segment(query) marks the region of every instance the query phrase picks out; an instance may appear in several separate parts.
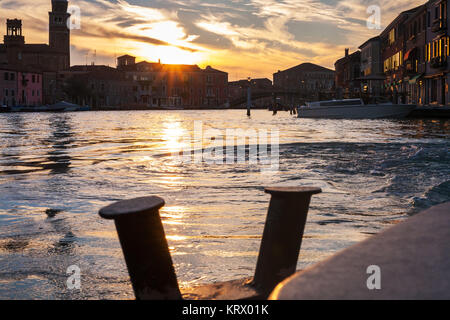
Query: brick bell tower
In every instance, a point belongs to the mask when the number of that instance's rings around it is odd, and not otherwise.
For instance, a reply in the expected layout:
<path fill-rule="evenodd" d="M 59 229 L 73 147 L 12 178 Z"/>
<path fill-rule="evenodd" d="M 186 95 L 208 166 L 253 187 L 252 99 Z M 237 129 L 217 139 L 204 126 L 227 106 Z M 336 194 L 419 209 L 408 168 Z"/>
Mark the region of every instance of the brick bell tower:
<path fill-rule="evenodd" d="M 67 12 L 68 8 L 68 0 L 52 0 L 52 10 L 49 14 L 49 45 L 54 51 L 62 53 L 66 55 L 67 57 L 65 64 L 67 68 L 70 66 L 70 31 L 68 27 L 68 19 L 70 18 L 70 14 Z"/>
<path fill-rule="evenodd" d="M 7 60 L 9 65 L 18 66 L 22 65 L 22 52 L 25 41 L 24 37 L 22 34 L 22 21 L 17 19 L 7 19 L 7 33 L 4 37 L 4 43 L 7 49 Z"/>

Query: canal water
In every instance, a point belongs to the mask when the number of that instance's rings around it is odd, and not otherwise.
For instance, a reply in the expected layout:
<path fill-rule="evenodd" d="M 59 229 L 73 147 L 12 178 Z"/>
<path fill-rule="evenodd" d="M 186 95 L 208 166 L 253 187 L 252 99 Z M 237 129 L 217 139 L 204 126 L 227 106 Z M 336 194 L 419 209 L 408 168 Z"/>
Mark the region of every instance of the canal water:
<path fill-rule="evenodd" d="M 263 191 L 263 186 L 315 186 L 323 188 L 323 193 L 313 197 L 305 231 L 298 268 L 305 268 L 410 216 L 435 204 L 450 201 L 450 123 L 443 120 L 324 120 L 298 119 L 286 113 L 279 113 L 275 116 L 265 110 L 253 111 L 251 118 L 246 118 L 246 110 L 212 111 L 166 111 L 0 114 L 0 299 L 130 299 L 133 294 L 113 222 L 100 219 L 97 213 L 100 208 L 116 200 L 157 194 L 167 201 L 161 213 L 180 284 L 186 286 L 251 276 L 255 267 L 269 199 Z M 204 129 L 211 128 L 223 132 L 227 129 L 279 130 L 279 170 L 263 174 L 258 165 L 246 163 L 220 164 L 178 162 L 172 153 L 178 150 L 186 136 L 195 139 L 193 123 L 201 119 Z M 81 290 L 68 290 L 66 269 L 74 264 L 81 269 Z M 212 140 L 202 142 L 207 146 Z"/>

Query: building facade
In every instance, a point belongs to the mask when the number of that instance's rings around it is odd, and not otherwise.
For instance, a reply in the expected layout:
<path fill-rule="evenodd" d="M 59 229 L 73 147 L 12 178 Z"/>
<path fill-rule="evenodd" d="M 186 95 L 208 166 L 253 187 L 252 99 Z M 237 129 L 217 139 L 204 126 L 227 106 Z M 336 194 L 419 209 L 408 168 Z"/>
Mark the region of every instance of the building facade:
<path fill-rule="evenodd" d="M 291 106 L 300 104 L 307 100 L 314 100 L 327 97 L 332 92 L 335 82 L 335 73 L 334 71 L 321 66 L 310 63 L 304 63 L 294 67 L 283 71 L 279 71 L 273 75 L 274 83 L 273 81 L 274 90 L 279 96 L 279 103 L 285 106 L 291 105 Z"/>
<path fill-rule="evenodd" d="M 124 73 L 112 67 L 97 65 L 91 65 L 89 66 L 72 66 L 68 71 L 64 71 L 59 73 L 60 80 L 64 82 L 64 91 L 67 100 L 71 101 L 80 105 L 88 105 L 94 107 L 130 107 L 133 103 L 133 97 L 132 82 L 127 79 Z"/>
<path fill-rule="evenodd" d="M 426 3 L 427 17 L 426 49 L 425 84 L 425 103 L 433 105 L 448 105 L 450 101 L 448 86 L 450 82 L 449 73 L 450 70 L 448 62 L 449 52 L 449 34 L 448 13 L 448 1 L 444 0 L 440 1 L 436 0 L 433 0 Z"/>
<path fill-rule="evenodd" d="M 42 88 L 43 78 L 41 73 L 37 72 L 29 72 L 19 71 L 12 69 L 0 69 L 0 104 L 7 106 L 38 106 L 42 104 Z"/>
<path fill-rule="evenodd" d="M 421 105 L 425 103 L 426 90 L 423 78 L 426 71 L 426 36 L 427 28 L 426 19 L 427 14 L 426 5 L 424 5 L 415 9 L 415 10 L 404 23 L 405 42 L 404 47 L 403 63 L 404 75 L 403 84 L 406 95 L 406 103 Z"/>
<path fill-rule="evenodd" d="M 361 65 L 360 69 L 361 73 L 361 89 L 363 93 L 372 96 L 378 96 L 382 95 L 383 84 L 385 77 L 383 73 L 383 64 L 381 56 L 381 41 L 379 36 L 369 39 L 358 48 L 361 50 Z"/>
<path fill-rule="evenodd" d="M 15 106 L 17 103 L 17 94 L 18 90 L 17 83 L 17 72 L 14 70 L 0 69 L 0 104 L 6 106 Z"/>
<path fill-rule="evenodd" d="M 57 74 L 59 71 L 68 70 L 70 66 L 70 31 L 67 24 L 70 15 L 67 11 L 68 7 L 68 0 L 51 0 L 52 10 L 49 14 L 49 44 L 29 44 L 25 42 L 25 37 L 22 31 L 22 21 L 18 19 L 8 19 L 6 24 L 7 28 L 3 43 L 4 44 L 0 44 L 0 68 L 4 68 L 20 70 L 35 70 L 43 74 L 43 90 L 41 97 L 44 103 L 53 103 L 61 97 L 61 84 L 58 80 Z"/>
<path fill-rule="evenodd" d="M 339 98 L 351 98 L 360 96 L 361 88 L 361 51 L 357 51 L 349 55 L 349 49 L 345 49 L 345 56 L 342 58 L 336 61 L 335 65 L 336 75 L 336 93 Z"/>
<path fill-rule="evenodd" d="M 117 69 L 125 74 L 125 77 L 132 83 L 133 103 L 151 108 L 166 107 L 200 108 L 205 107 L 216 107 L 225 105 L 228 100 L 228 74 L 219 70 L 214 69 L 209 66 L 203 69 L 196 65 L 173 65 L 157 63 L 152 63 L 144 61 L 136 63 L 136 58 L 129 55 L 118 57 Z"/>
<path fill-rule="evenodd" d="M 449 25 L 448 20 L 449 13 L 448 0 L 430 0 L 422 5 L 402 12 L 383 30 L 379 36 L 370 39 L 360 46 L 361 52 L 361 78 L 363 91 L 371 95 L 378 95 L 377 89 L 382 80 L 381 93 L 395 103 L 405 103 L 421 105 L 450 105 L 449 87 L 450 79 L 450 67 L 448 60 L 450 53 Z M 343 69 L 336 65 L 338 87 L 342 85 L 341 76 Z M 381 75 L 377 74 L 379 70 L 379 59 L 381 59 L 382 67 Z"/>

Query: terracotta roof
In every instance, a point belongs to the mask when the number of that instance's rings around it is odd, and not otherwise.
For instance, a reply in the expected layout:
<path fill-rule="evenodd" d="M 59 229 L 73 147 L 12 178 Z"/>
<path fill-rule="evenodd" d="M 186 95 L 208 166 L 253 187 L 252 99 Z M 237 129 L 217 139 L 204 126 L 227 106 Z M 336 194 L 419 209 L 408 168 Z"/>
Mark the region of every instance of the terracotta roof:
<path fill-rule="evenodd" d="M 204 70 L 204 71 L 209 72 L 218 73 L 227 74 L 226 72 L 215 69 L 210 66 L 207 66 Z"/>
<path fill-rule="evenodd" d="M 380 41 L 380 36 L 376 36 L 372 38 L 371 38 L 366 41 L 360 46 L 359 45 L 359 49 L 363 48 L 364 47 L 370 42 L 376 41 Z"/>
<path fill-rule="evenodd" d="M 335 65 L 339 64 L 348 60 L 354 59 L 355 58 L 359 60 L 360 59 L 361 51 L 355 51 L 354 53 L 347 55 L 349 56 L 343 57 L 339 59 L 335 62 Z"/>
<path fill-rule="evenodd" d="M 281 72 L 334 72 L 334 70 L 329 69 L 315 64 L 309 63 L 303 63 L 301 64 L 296 66 L 289 69 L 282 71 L 278 71 Z"/>

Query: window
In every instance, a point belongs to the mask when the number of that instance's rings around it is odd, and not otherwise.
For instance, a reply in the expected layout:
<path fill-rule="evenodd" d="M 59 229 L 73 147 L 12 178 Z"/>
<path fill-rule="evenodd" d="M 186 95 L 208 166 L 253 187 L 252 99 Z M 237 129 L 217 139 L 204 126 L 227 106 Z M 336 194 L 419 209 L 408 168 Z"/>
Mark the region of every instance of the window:
<path fill-rule="evenodd" d="M 5 96 L 8 96 L 8 92 L 9 93 L 7 88 L 6 90 L 5 88 Z"/>
<path fill-rule="evenodd" d="M 402 53 L 400 50 L 399 52 L 390 57 L 384 61 L 384 70 L 385 72 L 389 71 L 396 70 L 401 66 L 403 62 L 403 58 Z"/>
<path fill-rule="evenodd" d="M 396 39 L 395 38 L 395 28 L 393 29 L 389 32 L 389 36 L 388 40 L 390 45 L 394 43 Z"/>
<path fill-rule="evenodd" d="M 9 78 L 9 73 L 5 72 L 4 75 L 4 80 L 6 80 L 6 82 Z"/>
<path fill-rule="evenodd" d="M 35 83 L 36 82 L 36 78 L 35 75 L 32 75 L 32 83 Z"/>

